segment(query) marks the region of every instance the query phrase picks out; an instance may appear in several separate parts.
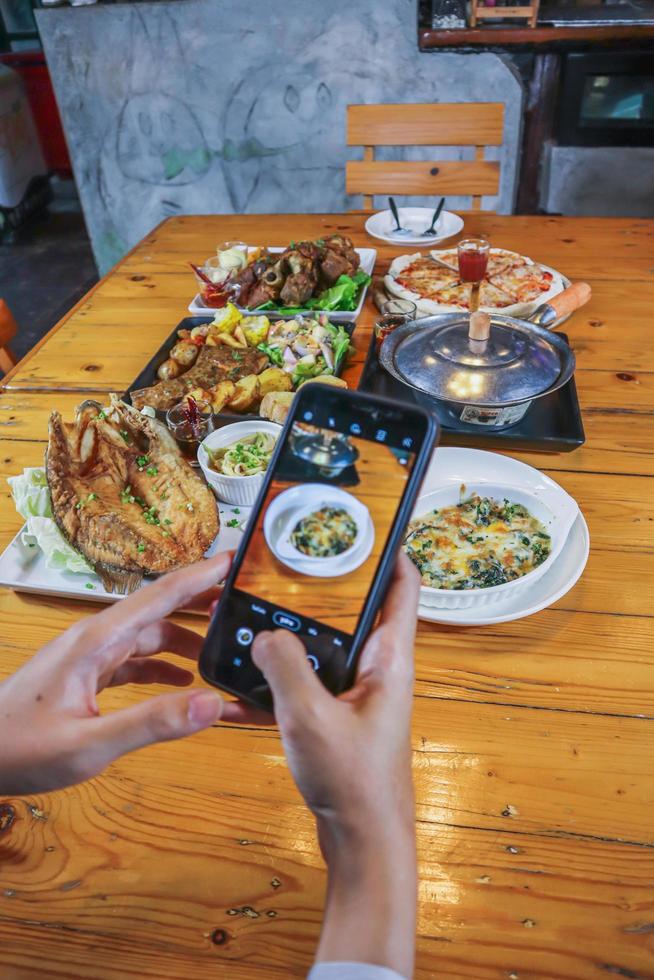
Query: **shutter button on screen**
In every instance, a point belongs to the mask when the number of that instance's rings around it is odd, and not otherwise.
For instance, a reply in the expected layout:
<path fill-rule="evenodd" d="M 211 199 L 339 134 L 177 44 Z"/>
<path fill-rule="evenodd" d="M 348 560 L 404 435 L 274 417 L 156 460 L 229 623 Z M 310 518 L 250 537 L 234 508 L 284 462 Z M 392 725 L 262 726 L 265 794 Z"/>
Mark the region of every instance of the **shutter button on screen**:
<path fill-rule="evenodd" d="M 245 647 L 250 645 L 252 643 L 254 636 L 252 630 L 246 627 L 240 627 L 236 633 L 236 639 L 238 644 Z"/>
<path fill-rule="evenodd" d="M 300 620 L 296 617 L 283 612 L 277 611 L 272 616 L 273 621 L 277 626 L 297 632 L 301 626 Z"/>

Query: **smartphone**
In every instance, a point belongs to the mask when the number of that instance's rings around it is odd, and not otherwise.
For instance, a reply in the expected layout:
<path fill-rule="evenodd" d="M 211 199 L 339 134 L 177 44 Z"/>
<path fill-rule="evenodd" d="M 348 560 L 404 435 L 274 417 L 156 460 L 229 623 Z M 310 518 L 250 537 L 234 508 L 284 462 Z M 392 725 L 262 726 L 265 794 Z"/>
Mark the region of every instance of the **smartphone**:
<path fill-rule="evenodd" d="M 250 657 L 251 645 L 259 631 L 281 628 L 294 632 L 305 646 L 307 659 L 325 686 L 336 695 L 353 684 L 358 657 L 384 598 L 398 549 L 438 435 L 438 425 L 432 415 L 416 406 L 313 382 L 301 387 L 279 437 L 260 493 L 249 519 L 199 659 L 202 678 L 258 707 L 272 711 L 271 691 Z"/>

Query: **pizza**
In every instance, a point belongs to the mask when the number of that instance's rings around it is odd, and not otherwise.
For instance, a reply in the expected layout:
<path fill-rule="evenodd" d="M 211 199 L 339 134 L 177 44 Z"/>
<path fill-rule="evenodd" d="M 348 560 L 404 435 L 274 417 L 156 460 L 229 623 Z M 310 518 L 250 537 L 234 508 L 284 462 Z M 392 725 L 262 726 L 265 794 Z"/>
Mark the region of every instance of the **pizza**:
<path fill-rule="evenodd" d="M 529 258 L 501 248 L 491 248 L 485 277 L 480 286 L 479 309 L 489 312 L 501 312 L 510 316 L 528 316 L 544 303 L 565 289 L 567 284 L 559 272 L 534 262 Z M 453 269 L 435 263 L 431 258 L 420 253 L 401 256 L 394 259 L 385 278 L 386 289 L 393 295 L 410 300 L 415 303 L 420 314 L 425 315 L 469 310 L 473 284 L 461 281 L 456 270 L 458 264 L 456 248 L 433 250 L 430 254 Z"/>

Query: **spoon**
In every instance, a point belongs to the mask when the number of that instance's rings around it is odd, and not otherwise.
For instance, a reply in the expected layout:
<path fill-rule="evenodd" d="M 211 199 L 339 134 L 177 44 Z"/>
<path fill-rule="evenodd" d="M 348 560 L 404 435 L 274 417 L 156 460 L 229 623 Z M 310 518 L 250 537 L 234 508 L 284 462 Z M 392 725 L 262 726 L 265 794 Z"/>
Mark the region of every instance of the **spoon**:
<path fill-rule="evenodd" d="M 423 232 L 423 236 L 428 236 L 436 234 L 436 226 L 445 202 L 445 198 L 442 197 L 434 213 L 430 227 Z"/>
<path fill-rule="evenodd" d="M 391 230 L 390 234 L 395 236 L 404 237 L 414 235 L 411 231 L 401 227 L 398 210 L 393 198 L 389 196 L 389 206 L 396 223 L 396 228 Z"/>

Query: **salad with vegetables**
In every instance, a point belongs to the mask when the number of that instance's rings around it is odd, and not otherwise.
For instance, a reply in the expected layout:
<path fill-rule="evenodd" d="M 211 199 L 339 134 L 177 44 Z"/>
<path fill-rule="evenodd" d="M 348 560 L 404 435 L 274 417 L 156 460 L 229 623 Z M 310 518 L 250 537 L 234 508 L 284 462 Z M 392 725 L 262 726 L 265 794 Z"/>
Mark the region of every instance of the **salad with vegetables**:
<path fill-rule="evenodd" d="M 332 375 L 338 372 L 350 348 L 350 336 L 342 326 L 330 323 L 326 314 L 321 314 L 316 318 L 306 318 L 299 315 L 290 320 L 281 320 L 271 324 L 265 341 L 258 344 L 257 348 L 268 356 L 272 363 L 291 375 L 294 387 L 307 380 L 322 375 Z"/>

